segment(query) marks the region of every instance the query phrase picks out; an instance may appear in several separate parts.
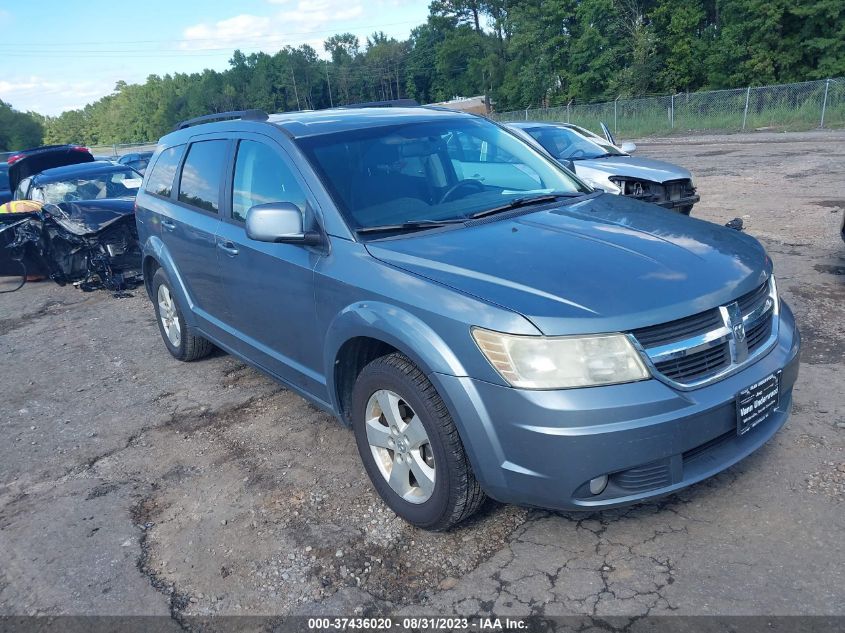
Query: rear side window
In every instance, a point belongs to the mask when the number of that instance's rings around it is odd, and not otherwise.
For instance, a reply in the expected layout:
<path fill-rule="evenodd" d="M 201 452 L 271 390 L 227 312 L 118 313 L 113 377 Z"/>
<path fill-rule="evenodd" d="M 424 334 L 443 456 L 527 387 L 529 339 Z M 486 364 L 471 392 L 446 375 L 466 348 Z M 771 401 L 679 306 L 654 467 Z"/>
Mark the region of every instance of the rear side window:
<path fill-rule="evenodd" d="M 196 142 L 191 145 L 184 163 L 180 180 L 179 201 L 210 212 L 217 213 L 219 209 L 219 196 L 220 186 L 223 169 L 227 156 L 228 140 L 214 140 Z"/>
<path fill-rule="evenodd" d="M 185 149 L 185 145 L 179 145 L 164 150 L 159 156 L 147 182 L 146 189 L 147 192 L 165 197 L 170 196 L 175 174 Z"/>
<path fill-rule="evenodd" d="M 303 211 L 305 207 L 305 195 L 292 174 L 278 154 L 265 144 L 244 139 L 239 145 L 234 176 L 232 206 L 232 215 L 235 220 L 245 221 L 248 209 L 255 205 L 276 202 L 290 202 Z"/>

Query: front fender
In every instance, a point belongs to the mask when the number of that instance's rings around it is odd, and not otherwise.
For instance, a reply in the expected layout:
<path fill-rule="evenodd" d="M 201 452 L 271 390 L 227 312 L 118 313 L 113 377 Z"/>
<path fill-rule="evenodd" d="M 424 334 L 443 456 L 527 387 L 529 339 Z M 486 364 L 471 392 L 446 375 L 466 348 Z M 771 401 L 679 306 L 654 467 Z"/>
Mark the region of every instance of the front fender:
<path fill-rule="evenodd" d="M 334 363 L 341 348 L 349 340 L 359 337 L 367 337 L 379 340 L 392 346 L 407 356 L 428 375 L 435 373 L 457 376 L 467 376 L 465 368 L 453 351 L 435 331 L 416 316 L 394 305 L 371 301 L 364 301 L 349 305 L 334 318 L 327 330 L 324 349 L 324 365 L 329 393 L 336 410 L 341 411 L 334 376 Z"/>
<path fill-rule="evenodd" d="M 325 357 L 326 377 L 333 408 L 337 413 L 342 411 L 335 382 L 334 362 L 343 344 L 356 337 L 369 337 L 388 343 L 412 360 L 429 378 L 446 404 L 456 425 L 472 468 L 485 490 L 495 489 L 500 468 L 489 468 L 488 463 L 501 464 L 505 462 L 504 453 L 494 430 L 464 365 L 444 340 L 422 320 L 412 314 L 393 305 L 377 302 L 360 302 L 349 306 L 334 319 L 327 332 Z"/>
<path fill-rule="evenodd" d="M 177 303 L 187 308 L 181 312 L 187 326 L 192 328 L 198 326 L 194 310 L 195 303 L 191 299 L 190 295 L 167 247 L 159 237 L 153 235 L 148 238 L 143 246 L 144 263 L 149 258 L 153 258 L 166 273 L 171 283 L 171 289 L 176 295 Z M 147 290 L 152 296 L 152 287 Z"/>

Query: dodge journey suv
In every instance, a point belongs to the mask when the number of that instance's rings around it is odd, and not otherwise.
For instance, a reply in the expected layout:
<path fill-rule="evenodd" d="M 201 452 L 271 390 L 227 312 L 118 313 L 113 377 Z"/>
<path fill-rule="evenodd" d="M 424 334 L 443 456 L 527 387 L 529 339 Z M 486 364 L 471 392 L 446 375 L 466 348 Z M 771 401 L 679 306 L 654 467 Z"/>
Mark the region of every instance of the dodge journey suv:
<path fill-rule="evenodd" d="M 472 514 L 488 495 L 503 502 L 560 509 L 603 509 L 670 493 L 731 466 L 763 445 L 787 420 L 798 369 L 799 335 L 790 308 L 779 297 L 771 261 L 758 241 L 735 230 L 675 214 L 648 203 L 591 190 L 569 172 L 497 124 L 473 115 L 426 107 L 358 108 L 270 115 L 253 110 L 188 121 L 159 141 L 136 202 L 146 284 L 166 348 L 177 360 L 195 361 L 217 346 L 266 373 L 352 427 L 363 465 L 380 497 L 402 518 L 425 529 L 446 529 Z"/>

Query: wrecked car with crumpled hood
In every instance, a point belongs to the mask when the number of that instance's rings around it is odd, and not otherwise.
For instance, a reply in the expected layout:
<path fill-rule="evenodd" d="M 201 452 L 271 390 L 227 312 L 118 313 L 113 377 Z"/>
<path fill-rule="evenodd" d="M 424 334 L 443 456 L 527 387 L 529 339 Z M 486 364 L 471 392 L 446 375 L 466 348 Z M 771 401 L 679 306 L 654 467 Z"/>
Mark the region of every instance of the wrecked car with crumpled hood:
<path fill-rule="evenodd" d="M 28 277 L 46 276 L 60 285 L 74 284 L 85 292 L 102 288 L 118 293 L 131 289 L 142 283 L 140 250 L 138 244 L 134 213 L 134 201 L 130 199 L 108 199 L 46 204 L 39 210 L 31 213 L 0 215 L 0 275 L 21 278 L 21 287 Z"/>

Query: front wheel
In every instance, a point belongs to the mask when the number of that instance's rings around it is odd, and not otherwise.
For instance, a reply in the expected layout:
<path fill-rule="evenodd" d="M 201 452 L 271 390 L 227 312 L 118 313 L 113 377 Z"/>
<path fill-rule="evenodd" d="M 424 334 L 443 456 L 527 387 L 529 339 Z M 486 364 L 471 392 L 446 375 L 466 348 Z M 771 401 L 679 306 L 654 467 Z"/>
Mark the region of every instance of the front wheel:
<path fill-rule="evenodd" d="M 427 530 L 446 530 L 472 515 L 483 503 L 485 496 L 473 474 L 456 427 L 444 403 L 427 377 L 405 356 L 395 353 L 374 360 L 363 369 L 353 389 L 352 422 L 357 446 L 365 468 L 377 492 L 396 514 L 410 523 Z"/>

